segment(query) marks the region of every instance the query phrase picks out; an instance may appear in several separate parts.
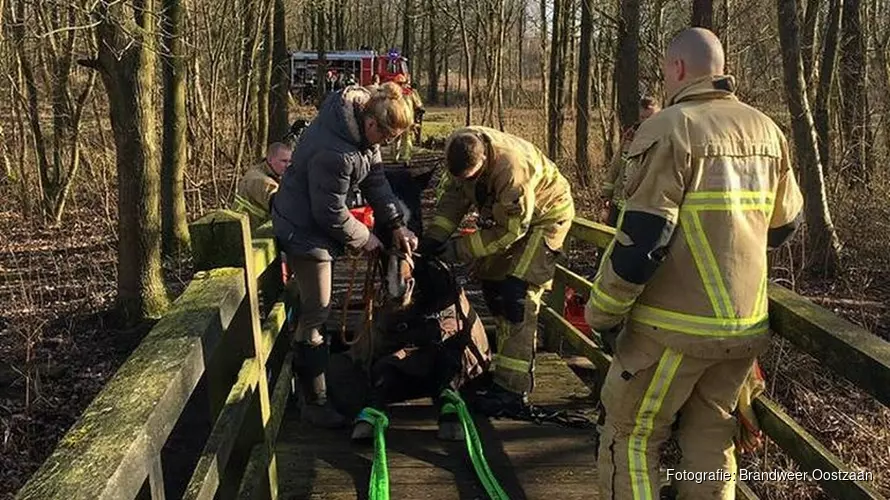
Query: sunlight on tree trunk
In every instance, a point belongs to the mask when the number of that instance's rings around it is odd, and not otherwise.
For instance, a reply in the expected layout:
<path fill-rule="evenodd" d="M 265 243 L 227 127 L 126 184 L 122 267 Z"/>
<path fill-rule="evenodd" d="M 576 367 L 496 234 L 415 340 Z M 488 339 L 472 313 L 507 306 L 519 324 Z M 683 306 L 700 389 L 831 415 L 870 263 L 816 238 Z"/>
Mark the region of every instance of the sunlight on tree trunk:
<path fill-rule="evenodd" d="M 812 272 L 820 272 L 832 277 L 837 271 L 839 263 L 840 243 L 833 225 L 828 205 L 824 179 L 816 142 L 816 136 L 807 98 L 800 51 L 800 39 L 796 0 L 777 0 L 777 6 L 784 72 L 784 82 L 788 108 L 791 115 L 794 140 L 797 157 L 797 167 L 800 171 L 805 201 L 805 215 L 807 226 L 807 253 L 809 260 L 806 267 Z"/>
<path fill-rule="evenodd" d="M 163 68 L 164 80 L 163 156 L 161 166 L 161 200 L 164 256 L 181 259 L 189 252 L 190 244 L 184 190 L 184 177 L 187 160 L 187 144 L 186 73 L 187 69 L 183 41 L 184 34 L 183 15 L 185 9 L 184 0 L 164 0 L 163 35 L 166 51 Z"/>

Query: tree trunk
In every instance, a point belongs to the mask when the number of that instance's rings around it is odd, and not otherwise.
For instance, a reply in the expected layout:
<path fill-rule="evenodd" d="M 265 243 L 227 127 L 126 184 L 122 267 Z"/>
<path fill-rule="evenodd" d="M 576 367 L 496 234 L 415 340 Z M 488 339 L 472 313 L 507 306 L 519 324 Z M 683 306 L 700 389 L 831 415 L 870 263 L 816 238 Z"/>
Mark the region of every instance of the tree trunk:
<path fill-rule="evenodd" d="M 618 56 L 616 64 L 616 84 L 618 91 L 619 119 L 622 131 L 630 127 L 639 119 L 639 44 L 640 0 L 626 0 L 621 2 L 621 13 L 618 38 Z"/>
<path fill-rule="evenodd" d="M 437 34 L 434 4 L 433 0 L 427 0 L 427 7 L 428 31 L 428 77 L 427 100 L 429 104 L 433 105 L 438 104 L 439 88 L 439 76 L 440 72 L 438 52 L 440 48 L 437 37 Z"/>
<path fill-rule="evenodd" d="M 780 40 L 784 72 L 784 84 L 789 111 L 791 115 L 794 141 L 805 199 L 805 215 L 807 226 L 807 254 L 810 259 L 806 266 L 810 271 L 822 270 L 828 275 L 833 275 L 838 268 L 840 244 L 832 222 L 828 206 L 822 169 L 819 157 L 813 123 L 808 104 L 800 51 L 800 39 L 796 0 L 777 0 Z"/>
<path fill-rule="evenodd" d="M 518 33 L 517 46 L 518 50 L 517 81 L 517 86 L 518 90 L 522 91 L 524 74 L 523 70 L 524 62 L 524 54 L 523 54 L 525 35 L 525 29 L 526 15 L 525 11 L 526 7 L 525 2 L 522 2 L 519 7 L 518 16 Z"/>
<path fill-rule="evenodd" d="M 693 0 L 691 26 L 696 27 L 702 27 L 710 30 L 714 30 L 713 15 L 713 0 Z M 632 0 L 637 4 L 636 8 L 639 9 L 639 4 L 637 0 Z"/>
<path fill-rule="evenodd" d="M 546 0 L 540 0 L 540 21 L 541 25 L 540 44 L 540 66 L 541 88 L 541 105 L 546 114 L 547 119 L 549 119 L 549 100 L 548 77 L 549 72 L 548 63 L 548 54 L 547 45 L 548 35 L 547 31 Z"/>
<path fill-rule="evenodd" d="M 317 36 L 316 45 L 318 62 L 316 74 L 317 81 L 316 98 L 316 106 L 319 108 L 324 99 L 326 91 L 326 75 L 327 69 L 326 52 L 327 42 L 326 44 L 327 33 L 324 12 L 326 4 L 329 0 L 320 0 L 312 2 L 315 7 L 315 29 Z M 316 5 L 319 2 L 321 6 Z"/>
<path fill-rule="evenodd" d="M 806 10 L 804 16 L 803 30 L 801 34 L 801 42 L 802 58 L 805 80 L 807 83 L 808 93 L 812 92 L 814 84 L 814 64 L 816 49 L 816 34 L 820 9 L 822 0 L 808 0 L 806 3 Z"/>
<path fill-rule="evenodd" d="M 259 34 L 257 30 L 259 21 L 259 0 L 246 0 L 243 5 L 242 41 L 241 52 L 241 74 L 243 95 L 242 122 L 242 128 L 245 132 L 248 150 L 254 153 L 258 140 L 258 116 L 257 109 L 259 85 L 258 72 L 258 62 L 256 56 L 256 50 Z M 239 151 L 237 168 L 240 168 L 243 158 Z"/>
<path fill-rule="evenodd" d="M 592 45 L 593 25 L 591 0 L 581 0 L 580 38 L 576 110 L 576 161 L 580 180 L 585 188 L 588 184 L 590 169 L 589 140 L 590 122 L 590 101 L 591 79 L 590 63 L 592 56 Z"/>
<path fill-rule="evenodd" d="M 403 22 L 402 29 L 402 55 L 408 59 L 410 65 L 414 64 L 413 55 L 414 57 L 414 49 L 413 45 L 414 37 L 414 0 L 404 0 Z"/>
<path fill-rule="evenodd" d="M 866 44 L 864 39 L 860 0 L 845 0 L 843 7 L 842 22 L 842 38 L 840 50 L 840 62 L 841 66 L 840 77 L 842 104 L 841 108 L 845 148 L 841 171 L 845 176 L 850 186 L 867 185 L 869 181 L 869 172 L 866 155 L 867 143 L 870 136 L 867 120 L 867 104 L 866 91 L 867 79 Z"/>
<path fill-rule="evenodd" d="M 267 145 L 270 141 L 270 100 L 274 43 L 274 21 L 273 12 L 275 0 L 262 0 L 262 28 L 260 57 L 258 61 L 258 90 L 257 113 L 257 139 L 254 149 L 254 157 L 262 157 L 265 153 Z M 338 12 L 344 10 L 338 8 Z"/>
<path fill-rule="evenodd" d="M 273 65 L 271 87 L 271 93 L 269 105 L 269 121 L 270 137 L 279 140 L 284 137 L 289 127 L 289 115 L 288 111 L 290 76 L 290 62 L 288 53 L 286 31 L 286 13 L 284 0 L 274 0 L 273 26 Z"/>
<path fill-rule="evenodd" d="M 159 214 L 160 174 L 154 97 L 156 61 L 155 26 L 155 0 L 143 0 L 138 7 L 120 3 L 99 3 L 100 23 L 97 27 L 98 37 L 98 64 L 108 95 L 111 119 L 117 155 L 119 230 L 118 255 L 118 302 L 126 321 L 131 323 L 141 319 L 159 317 L 169 305 L 163 282 L 161 263 L 161 223 Z"/>
<path fill-rule="evenodd" d="M 464 13 L 463 0 L 457 0 L 458 14 L 458 18 L 464 49 L 464 55 L 466 63 L 466 75 L 467 97 L 465 120 L 465 125 L 469 127 L 472 123 L 473 91 L 472 74 L 473 76 L 473 65 L 472 52 L 470 48 L 469 36 L 468 36 Z"/>
<path fill-rule="evenodd" d="M 832 163 L 829 109 L 830 99 L 834 83 L 835 67 L 837 60 L 838 41 L 840 30 L 843 0 L 832 0 L 824 36 L 823 49 L 820 65 L 820 73 L 814 107 L 814 122 L 818 138 L 819 156 L 825 171 L 830 173 Z"/>
<path fill-rule="evenodd" d="M 186 89 L 185 82 L 186 64 L 183 40 L 183 0 L 164 0 L 163 33 L 164 43 L 167 48 L 164 67 L 163 150 L 161 181 L 163 248 L 165 256 L 182 258 L 189 249 L 190 245 L 184 191 L 184 176 L 187 159 L 187 140 Z"/>
<path fill-rule="evenodd" d="M 550 61 L 549 93 L 548 100 L 549 104 L 547 126 L 547 146 L 548 156 L 555 161 L 560 153 L 561 139 L 560 115 L 563 111 L 561 76 L 565 71 L 562 39 L 566 36 L 563 23 L 564 13 L 566 0 L 554 0 L 553 6 Z"/>

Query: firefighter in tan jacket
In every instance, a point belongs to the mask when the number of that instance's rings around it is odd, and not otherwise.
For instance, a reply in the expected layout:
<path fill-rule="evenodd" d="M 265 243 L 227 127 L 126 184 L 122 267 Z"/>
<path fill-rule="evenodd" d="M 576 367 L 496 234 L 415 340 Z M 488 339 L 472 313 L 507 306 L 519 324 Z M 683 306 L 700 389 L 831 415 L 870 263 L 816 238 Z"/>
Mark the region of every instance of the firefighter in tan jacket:
<path fill-rule="evenodd" d="M 604 498 L 650 499 L 659 497 L 659 448 L 669 436 L 672 423 L 679 414 L 677 436 L 683 458 L 678 470 L 703 472 L 736 471 L 733 438 L 737 425 L 732 415 L 755 357 L 768 346 L 767 283 L 767 249 L 786 242 L 798 224 L 803 200 L 792 170 L 786 139 L 771 119 L 735 98 L 733 77 L 723 75 L 724 59 L 721 42 L 708 30 L 696 28 L 679 33 L 667 49 L 664 70 L 668 107 L 641 125 L 629 150 L 629 168 L 626 205 L 619 217 L 619 228 L 593 284 L 584 316 L 615 354 L 601 393 L 605 416 L 600 436 L 598 471 Z M 734 480 L 714 475 L 703 481 L 675 481 L 680 498 L 734 498 Z"/>
<path fill-rule="evenodd" d="M 526 402 L 525 396 L 533 389 L 533 369 L 537 316 L 542 292 L 551 286 L 557 256 L 561 249 L 575 212 L 569 183 L 536 146 L 522 139 L 490 128 L 473 126 L 456 130 L 446 141 L 446 159 L 450 175 L 430 226 L 425 231 L 421 252 L 426 250 L 443 255 L 446 260 L 473 263 L 481 281 L 485 300 L 498 325 L 493 383 L 478 401 L 477 409 L 492 414 L 519 408 Z M 482 221 L 477 232 L 449 240 L 471 206 L 475 206 Z"/>
<path fill-rule="evenodd" d="M 273 197 L 277 191 L 280 178 L 290 163 L 292 150 L 288 145 L 281 143 L 273 143 L 268 147 L 266 156 L 261 162 L 251 167 L 238 182 L 234 201 L 232 205 L 232 210 L 244 213 L 249 217 L 252 231 L 271 219 L 270 208 Z"/>
<path fill-rule="evenodd" d="M 392 147 L 393 154 L 396 161 L 410 161 L 412 156 L 415 139 L 419 142 L 420 136 L 420 129 L 422 125 L 422 118 L 425 112 L 424 106 L 417 89 L 412 87 L 406 76 L 400 74 L 395 77 L 394 81 L 402 87 L 403 97 L 411 106 L 414 114 L 415 122 L 413 126 L 395 140 Z"/>

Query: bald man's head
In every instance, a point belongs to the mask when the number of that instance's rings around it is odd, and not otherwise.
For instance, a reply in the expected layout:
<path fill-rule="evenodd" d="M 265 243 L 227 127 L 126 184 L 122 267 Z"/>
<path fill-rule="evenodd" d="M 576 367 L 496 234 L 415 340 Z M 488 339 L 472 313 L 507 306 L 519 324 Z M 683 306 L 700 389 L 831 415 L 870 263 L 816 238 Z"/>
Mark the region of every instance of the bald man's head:
<path fill-rule="evenodd" d="M 670 97 L 689 81 L 706 76 L 722 75 L 724 71 L 725 59 L 722 44 L 715 34 L 709 30 L 697 27 L 684 30 L 674 37 L 666 51 L 664 63 L 665 86 L 667 92 Z"/>
<path fill-rule="evenodd" d="M 269 145 L 267 149 L 266 161 L 272 170 L 279 176 L 281 176 L 287 168 L 290 163 L 292 151 L 291 146 L 278 142 L 276 142 Z"/>

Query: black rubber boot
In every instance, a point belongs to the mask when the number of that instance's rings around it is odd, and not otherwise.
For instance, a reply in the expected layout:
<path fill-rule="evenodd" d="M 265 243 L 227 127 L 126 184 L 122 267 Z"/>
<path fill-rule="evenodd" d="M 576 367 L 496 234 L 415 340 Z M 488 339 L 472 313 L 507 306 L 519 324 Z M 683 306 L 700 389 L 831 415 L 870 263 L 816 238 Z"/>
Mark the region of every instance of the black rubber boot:
<path fill-rule="evenodd" d="M 328 346 L 324 344 L 315 347 L 305 343 L 298 343 L 295 361 L 295 371 L 299 385 L 301 400 L 301 415 L 302 419 L 317 427 L 330 428 L 339 428 L 344 427 L 348 424 L 348 420 L 334 409 L 331 403 L 327 400 L 325 374 L 329 353 Z"/>

